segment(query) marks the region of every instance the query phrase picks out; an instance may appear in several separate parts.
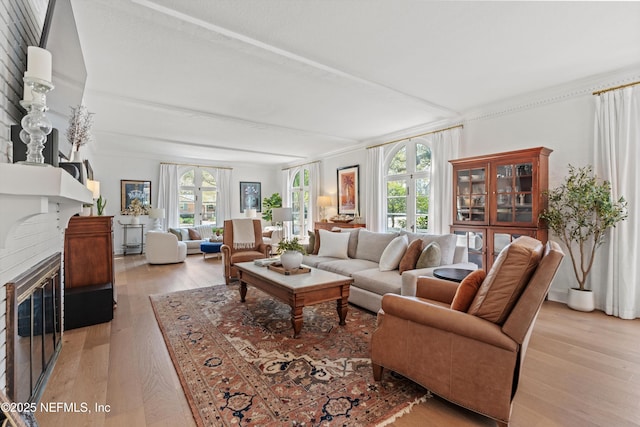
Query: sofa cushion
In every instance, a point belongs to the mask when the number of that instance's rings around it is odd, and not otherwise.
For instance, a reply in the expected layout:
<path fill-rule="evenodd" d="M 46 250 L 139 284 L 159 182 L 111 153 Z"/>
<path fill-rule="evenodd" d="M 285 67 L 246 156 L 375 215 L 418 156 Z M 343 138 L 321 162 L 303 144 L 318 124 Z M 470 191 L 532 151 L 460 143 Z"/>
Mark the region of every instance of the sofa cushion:
<path fill-rule="evenodd" d="M 192 228 L 189 228 L 188 231 L 189 239 L 192 240 L 201 240 L 202 238 L 199 232 L 196 230 Z"/>
<path fill-rule="evenodd" d="M 382 296 L 386 293 L 391 293 L 400 294 L 402 285 L 402 276 L 395 271 L 388 271 L 382 272 L 375 268 L 373 269 L 368 269 L 355 272 L 352 275 L 354 282 L 352 286 L 357 287 Z"/>
<path fill-rule="evenodd" d="M 324 230 L 319 230 L 319 235 L 320 245 L 318 251 L 318 256 L 326 256 L 344 259 L 348 258 L 348 254 L 349 234 L 337 232 L 339 233 Z"/>
<path fill-rule="evenodd" d="M 398 236 L 398 233 L 386 233 L 372 232 L 365 229 L 361 229 L 358 236 L 358 241 L 356 253 L 356 258 L 367 260 L 378 263 L 384 250 L 393 239 Z"/>
<path fill-rule="evenodd" d="M 404 271 L 416 269 L 415 268 L 418 260 L 422 252 L 423 248 L 423 241 L 420 239 L 416 239 L 408 245 L 407 249 L 399 264 L 399 272 L 401 275 Z"/>
<path fill-rule="evenodd" d="M 407 249 L 408 245 L 408 240 L 407 236 L 403 235 L 402 236 L 398 236 L 391 241 L 384 250 L 381 256 L 379 264 L 379 271 L 389 271 L 398 269 L 399 264 Z"/>
<path fill-rule="evenodd" d="M 486 272 L 483 270 L 476 270 L 468 275 L 459 285 L 451 304 L 451 309 L 464 312 L 467 312 L 479 288 L 486 277 Z"/>
<path fill-rule="evenodd" d="M 325 262 L 318 264 L 317 268 L 346 276 L 351 276 L 355 273 L 363 270 L 374 269 L 380 273 L 378 269 L 378 264 L 371 261 L 359 259 L 344 259 L 342 260 L 337 260 Z"/>
<path fill-rule="evenodd" d="M 485 319 L 497 324 L 503 324 L 537 266 L 542 256 L 544 247 L 541 242 L 531 237 L 523 236 L 514 241 L 501 251 L 475 296 L 468 313 Z"/>
<path fill-rule="evenodd" d="M 417 262 L 415 267 L 416 269 L 429 268 L 436 267 L 442 265 L 441 259 L 442 261 L 441 250 L 440 245 L 434 241 L 425 246 L 420 255 Z"/>
<path fill-rule="evenodd" d="M 349 258 L 356 258 L 356 254 L 358 241 L 359 232 L 362 228 L 338 228 L 336 227 L 331 230 L 334 231 L 338 231 L 344 233 L 350 233 L 348 249 L 348 254 Z"/>
<path fill-rule="evenodd" d="M 303 258 L 302 264 L 312 267 L 316 268 L 321 264 L 327 262 L 339 260 L 337 258 L 329 257 L 321 257 L 317 255 L 304 255 Z"/>
<path fill-rule="evenodd" d="M 311 248 L 312 248 L 311 254 L 317 255 L 321 244 L 321 240 L 320 229 L 315 229 L 314 232 L 314 240 L 313 238 L 314 243 L 313 247 L 309 246 Z M 340 232 L 340 230 L 330 230 L 333 232 Z M 328 230 L 324 230 L 322 231 L 326 231 Z"/>
<path fill-rule="evenodd" d="M 169 232 L 173 234 L 177 237 L 178 241 L 182 241 L 183 240 L 182 233 L 180 230 L 181 229 L 169 228 Z"/>

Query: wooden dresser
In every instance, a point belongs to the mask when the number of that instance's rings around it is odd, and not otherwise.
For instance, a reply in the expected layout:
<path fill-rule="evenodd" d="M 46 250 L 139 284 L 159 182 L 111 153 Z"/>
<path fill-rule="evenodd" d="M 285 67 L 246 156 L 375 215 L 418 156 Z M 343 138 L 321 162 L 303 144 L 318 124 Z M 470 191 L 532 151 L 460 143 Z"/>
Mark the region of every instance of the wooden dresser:
<path fill-rule="evenodd" d="M 114 291 L 113 232 L 112 228 L 113 216 L 74 216 L 70 220 L 66 230 L 64 247 L 65 329 L 71 329 L 110 321 L 113 317 Z"/>

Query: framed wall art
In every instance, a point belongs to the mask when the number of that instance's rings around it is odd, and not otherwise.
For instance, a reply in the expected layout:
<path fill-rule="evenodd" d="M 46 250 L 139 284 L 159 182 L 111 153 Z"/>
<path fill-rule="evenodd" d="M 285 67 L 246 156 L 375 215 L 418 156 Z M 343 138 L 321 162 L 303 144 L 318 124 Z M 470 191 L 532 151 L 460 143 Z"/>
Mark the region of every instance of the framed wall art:
<path fill-rule="evenodd" d="M 354 165 L 337 169 L 338 204 L 338 214 L 343 215 L 359 215 L 359 165 Z"/>
<path fill-rule="evenodd" d="M 261 182 L 240 182 L 240 211 L 244 213 L 246 209 L 256 209 L 256 212 L 261 212 Z"/>
<path fill-rule="evenodd" d="M 151 181 L 133 180 L 121 180 L 121 212 L 126 212 L 126 209 L 130 206 L 132 201 L 135 199 L 139 200 L 142 205 L 147 207 L 151 207 Z"/>

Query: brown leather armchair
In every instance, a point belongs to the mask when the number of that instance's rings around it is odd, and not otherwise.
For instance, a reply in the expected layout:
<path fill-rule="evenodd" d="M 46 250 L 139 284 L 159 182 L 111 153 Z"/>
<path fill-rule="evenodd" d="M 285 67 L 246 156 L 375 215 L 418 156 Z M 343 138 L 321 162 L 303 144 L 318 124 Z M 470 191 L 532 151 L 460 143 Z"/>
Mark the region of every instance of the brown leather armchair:
<path fill-rule="evenodd" d="M 557 243 L 550 242 L 544 247 L 541 242 L 529 237 L 520 237 L 503 250 L 477 291 L 467 312 L 454 310 L 450 307 L 458 289 L 459 284 L 429 277 L 419 277 L 416 297 L 387 294 L 382 298 L 382 309 L 378 313 L 378 326 L 372 337 L 371 352 L 374 380 L 380 380 L 386 367 L 418 383 L 438 395 L 454 403 L 495 419 L 500 426 L 508 426 L 512 401 L 516 393 L 522 364 L 535 320 L 555 274 L 564 255 Z"/>
<path fill-rule="evenodd" d="M 261 221 L 257 219 L 253 219 L 253 230 L 255 238 L 255 246 L 251 248 L 234 248 L 233 227 L 232 220 L 224 220 L 223 244 L 220 249 L 223 255 L 225 282 L 228 286 L 232 279 L 237 277 L 237 270 L 233 265 L 237 263 L 252 261 L 256 259 L 267 258 L 270 254 L 270 246 L 263 243 Z"/>

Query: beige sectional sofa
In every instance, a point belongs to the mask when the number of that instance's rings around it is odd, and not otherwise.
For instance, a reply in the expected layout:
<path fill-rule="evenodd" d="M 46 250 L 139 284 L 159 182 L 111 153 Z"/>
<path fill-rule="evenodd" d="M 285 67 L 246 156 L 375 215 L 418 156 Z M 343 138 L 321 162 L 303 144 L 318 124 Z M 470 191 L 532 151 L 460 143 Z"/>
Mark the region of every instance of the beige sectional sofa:
<path fill-rule="evenodd" d="M 354 281 L 350 290 L 349 302 L 374 312 L 380 309 L 382 296 L 386 293 L 393 293 L 401 295 L 415 295 L 418 276 L 433 276 L 433 269 L 445 267 L 475 270 L 478 266 L 468 262 L 468 255 L 466 246 L 456 246 L 457 238 L 454 234 L 440 235 L 434 235 L 410 233 L 378 233 L 369 231 L 365 229 L 343 229 L 340 231 L 350 233 L 347 252 L 348 258 L 339 258 L 316 255 L 304 255 L 303 264 L 344 275 L 352 277 Z M 402 234 L 406 234 L 409 244 L 416 239 L 422 239 L 425 246 L 434 241 L 438 243 L 442 251 L 441 265 L 435 267 L 404 271 L 401 275 L 398 269 L 387 271 L 380 271 L 380 261 L 383 253 L 392 240 Z"/>

